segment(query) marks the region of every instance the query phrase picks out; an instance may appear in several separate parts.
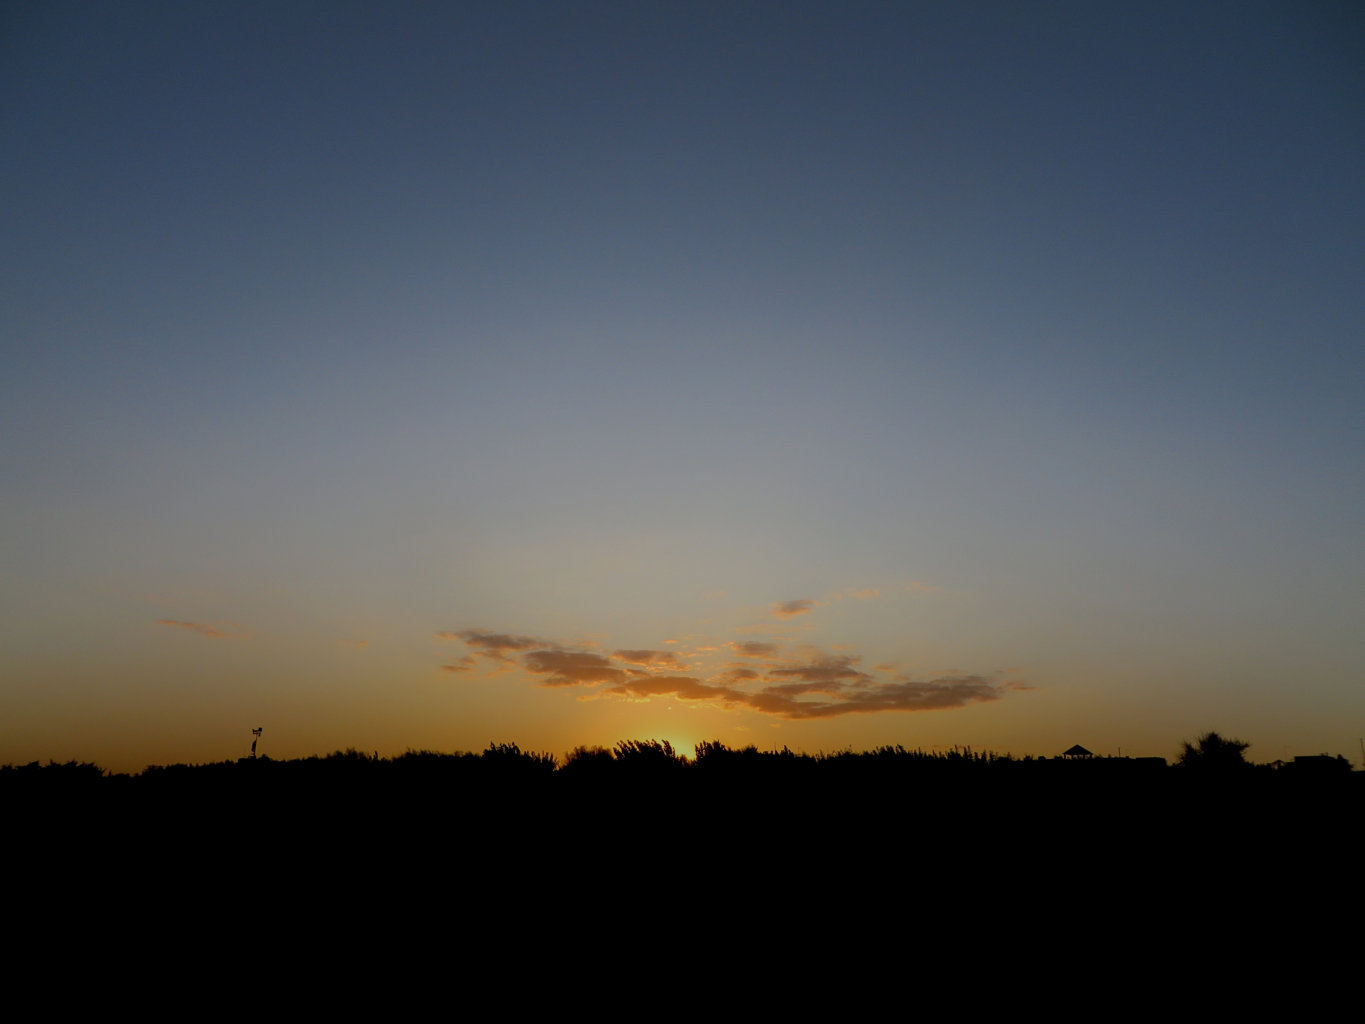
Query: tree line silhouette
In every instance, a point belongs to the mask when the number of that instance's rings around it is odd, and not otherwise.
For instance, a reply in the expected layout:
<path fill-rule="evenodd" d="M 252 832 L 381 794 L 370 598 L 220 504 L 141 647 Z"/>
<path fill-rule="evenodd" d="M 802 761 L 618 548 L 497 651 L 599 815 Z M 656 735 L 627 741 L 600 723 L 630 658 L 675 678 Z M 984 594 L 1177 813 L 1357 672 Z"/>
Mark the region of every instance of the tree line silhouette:
<path fill-rule="evenodd" d="M 612 746 L 579 746 L 560 757 L 505 741 L 476 752 L 413 750 L 390 758 L 352 749 L 319 756 L 151 766 L 136 774 L 108 773 L 89 761 L 0 766 L 0 808 L 7 817 L 11 880 L 98 904 L 112 895 L 153 893 L 175 906 L 221 889 L 245 907 L 266 896 L 292 907 L 303 893 L 318 906 L 349 908 L 358 890 L 375 903 L 424 905 L 436 893 L 461 912 L 556 907 L 569 917 L 641 911 L 636 882 L 663 880 L 709 892 L 762 893 L 774 900 L 857 901 L 867 909 L 889 904 L 905 915 L 954 912 L 956 896 L 1021 885 L 1049 900 L 1068 892 L 1081 913 L 1093 892 L 1125 891 L 1139 904 L 1175 891 L 1193 896 L 1281 877 L 1341 879 L 1353 841 L 1321 842 L 1362 820 L 1365 772 L 1352 772 L 1345 759 L 1325 757 L 1278 769 L 1246 761 L 1245 744 L 1206 733 L 1177 759 L 1026 757 L 963 748 L 927 751 L 897 745 L 814 754 L 704 741 L 687 758 L 665 740 L 624 740 Z"/>
<path fill-rule="evenodd" d="M 391 758 L 350 749 L 321 756 L 277 760 L 266 756 L 200 764 L 151 765 L 137 774 L 110 774 L 93 762 L 35 762 L 0 766 L 0 789 L 11 792 L 23 790 L 167 789 L 185 785 L 219 787 L 239 782 L 311 782 L 337 785 L 447 782 L 506 783 L 539 780 L 701 780 L 719 778 L 813 783 L 854 778 L 867 782 L 923 777 L 945 780 L 983 779 L 1044 781 L 1137 778 L 1148 780 L 1217 776 L 1244 780 L 1293 777 L 1338 778 L 1351 774 L 1351 765 L 1343 756 L 1300 757 L 1286 764 L 1258 765 L 1246 760 L 1247 743 L 1209 732 L 1184 745 L 1173 766 L 1160 757 L 1033 757 L 960 748 L 928 751 L 891 744 L 870 749 L 812 753 L 728 746 L 719 740 L 698 743 L 689 759 L 665 740 L 622 740 L 613 747 L 579 745 L 560 758 L 551 753 L 522 749 L 515 742 L 491 743 L 481 753 L 411 750 Z"/>

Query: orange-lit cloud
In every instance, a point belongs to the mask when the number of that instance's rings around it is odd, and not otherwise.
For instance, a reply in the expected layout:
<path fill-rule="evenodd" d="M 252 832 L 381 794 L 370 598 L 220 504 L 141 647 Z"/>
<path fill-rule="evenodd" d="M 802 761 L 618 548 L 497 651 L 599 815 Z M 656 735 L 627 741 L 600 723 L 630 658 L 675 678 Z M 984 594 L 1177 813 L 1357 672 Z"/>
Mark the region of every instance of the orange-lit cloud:
<path fill-rule="evenodd" d="M 449 664 L 443 664 L 441 667 L 442 671 L 457 673 L 471 671 L 475 666 L 478 660 L 472 655 L 464 655 L 457 663 Z"/>
<path fill-rule="evenodd" d="M 854 667 L 860 661 L 859 657 L 848 655 L 817 655 L 804 662 L 789 664 L 769 670 L 768 677 L 775 679 L 792 679 L 808 684 L 864 685 L 872 681 L 872 677 Z"/>
<path fill-rule="evenodd" d="M 677 654 L 670 651 L 640 650 L 618 650 L 614 652 L 614 657 L 631 664 L 645 666 L 656 666 L 676 669 L 681 667 Z"/>
<path fill-rule="evenodd" d="M 1002 682 L 975 675 L 953 674 L 930 680 L 916 680 L 903 675 L 893 682 L 881 682 L 862 669 L 859 655 L 807 646 L 786 654 L 779 644 L 753 641 L 728 642 L 724 646 L 750 660 L 728 664 L 708 678 L 679 674 L 679 658 L 672 652 L 649 649 L 620 649 L 608 656 L 571 644 L 479 630 L 445 634 L 462 640 L 478 653 L 519 667 L 547 687 L 583 687 L 592 696 L 644 701 L 654 698 L 667 698 L 749 710 L 786 719 L 809 719 L 882 712 L 942 710 L 1000 699 L 1007 691 L 1030 688 L 1018 680 Z M 443 666 L 446 671 L 465 672 L 476 660 L 472 653 L 456 664 Z"/>
<path fill-rule="evenodd" d="M 718 677 L 729 683 L 734 683 L 745 682 L 759 679 L 761 676 L 759 672 L 753 669 L 738 667 L 731 667 Z"/>
<path fill-rule="evenodd" d="M 624 682 L 628 677 L 626 672 L 613 666 L 607 657 L 589 652 L 557 649 L 544 649 L 525 654 L 522 665 L 530 672 L 546 676 L 541 685 L 548 686 L 568 686 L 573 685 Z"/>
<path fill-rule="evenodd" d="M 545 645 L 545 641 L 530 637 L 473 629 L 456 631 L 441 630 L 436 633 L 438 639 L 459 639 L 487 658 L 498 661 L 509 661 L 509 653 L 524 651 L 540 646 Z"/>
<path fill-rule="evenodd" d="M 887 711 L 918 711 L 941 710 L 1000 699 L 1002 695 L 1000 686 L 978 676 L 940 678 L 930 681 L 905 680 L 895 683 L 878 684 L 850 692 L 836 687 L 831 691 L 835 699 L 823 701 L 798 701 L 782 687 L 771 687 L 751 697 L 750 707 L 787 718 L 802 719 L 831 717 L 853 713 L 871 713 Z"/>
<path fill-rule="evenodd" d="M 633 679 L 622 685 L 610 687 L 603 692 L 621 696 L 644 698 L 659 696 L 671 696 L 685 700 L 708 700 L 731 704 L 745 702 L 747 695 L 730 687 L 707 684 L 693 677 L 683 676 L 662 676 L 643 679 Z"/>
<path fill-rule="evenodd" d="M 603 693 L 638 699 L 667 696 L 682 700 L 702 701 L 744 707 L 758 712 L 790 719 L 814 719 L 861 713 L 942 710 L 1001 699 L 1000 687 L 980 677 L 951 677 L 924 682 L 910 680 L 853 690 L 838 682 L 823 681 L 769 686 L 758 692 L 749 692 L 734 686 L 709 684 L 688 676 L 662 676 L 647 678 L 634 678 L 623 684 L 606 688 Z M 797 699 L 817 691 L 828 699 L 815 701 Z"/>
<path fill-rule="evenodd" d="M 797 599 L 778 603 L 773 606 L 773 615 L 782 618 L 788 618 L 807 613 L 817 606 L 818 602 L 812 599 Z"/>
<path fill-rule="evenodd" d="M 770 658 L 776 656 L 779 648 L 776 644 L 754 641 L 731 641 L 724 645 L 743 657 L 762 658 Z"/>
<path fill-rule="evenodd" d="M 233 638 L 243 636 L 246 632 L 242 627 L 234 625 L 225 630 L 211 625 L 188 621 L 162 619 L 156 620 L 156 624 L 186 629 L 207 637 L 218 638 Z"/>

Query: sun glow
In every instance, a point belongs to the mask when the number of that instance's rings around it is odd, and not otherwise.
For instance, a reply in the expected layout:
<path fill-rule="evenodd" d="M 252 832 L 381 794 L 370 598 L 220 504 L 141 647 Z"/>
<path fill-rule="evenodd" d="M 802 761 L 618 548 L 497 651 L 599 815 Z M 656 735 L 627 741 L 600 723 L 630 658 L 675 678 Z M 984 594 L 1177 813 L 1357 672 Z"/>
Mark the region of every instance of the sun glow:
<path fill-rule="evenodd" d="M 676 754 L 684 757 L 691 762 L 695 757 L 695 750 L 698 740 L 685 736 L 674 730 L 648 734 L 650 738 L 669 743 Z"/>

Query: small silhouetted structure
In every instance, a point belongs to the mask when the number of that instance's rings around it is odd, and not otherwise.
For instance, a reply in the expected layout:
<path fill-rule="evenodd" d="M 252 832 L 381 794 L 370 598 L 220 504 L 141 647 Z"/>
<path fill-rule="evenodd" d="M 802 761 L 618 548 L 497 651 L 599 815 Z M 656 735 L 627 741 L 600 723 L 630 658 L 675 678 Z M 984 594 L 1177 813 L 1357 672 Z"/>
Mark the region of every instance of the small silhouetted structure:
<path fill-rule="evenodd" d="M 1092 752 L 1078 744 L 1065 751 L 1061 756 L 1070 759 L 1089 759 L 1095 756 Z"/>
<path fill-rule="evenodd" d="M 257 755 L 257 743 L 263 731 L 263 726 L 252 729 L 253 739 L 251 746 L 251 758 L 255 759 Z"/>
<path fill-rule="evenodd" d="M 1351 770 L 1350 762 L 1340 755 L 1334 756 L 1323 754 L 1317 755 L 1303 755 L 1295 756 L 1291 762 L 1281 765 L 1282 769 L 1288 770 L 1296 774 L 1311 773 L 1317 775 L 1349 774 Z"/>

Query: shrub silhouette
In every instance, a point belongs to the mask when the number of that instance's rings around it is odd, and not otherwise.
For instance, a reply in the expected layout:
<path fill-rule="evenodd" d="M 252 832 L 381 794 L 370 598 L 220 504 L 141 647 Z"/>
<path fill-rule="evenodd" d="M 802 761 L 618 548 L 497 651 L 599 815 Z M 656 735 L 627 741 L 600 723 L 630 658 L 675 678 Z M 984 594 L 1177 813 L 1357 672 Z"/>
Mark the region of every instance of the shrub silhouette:
<path fill-rule="evenodd" d="M 676 752 L 669 741 L 651 740 L 628 740 L 617 742 L 614 754 L 616 761 L 633 770 L 643 772 L 679 770 L 689 764 L 685 757 Z"/>
<path fill-rule="evenodd" d="M 1204 771 L 1223 771 L 1251 767 L 1245 757 L 1245 751 L 1251 744 L 1237 739 L 1228 739 L 1211 730 L 1199 737 L 1194 744 L 1186 741 L 1177 762 L 1180 767 Z"/>
<path fill-rule="evenodd" d="M 90 790 L 98 786 L 107 774 L 96 763 L 71 760 L 63 763 L 49 760 L 45 765 L 37 761 L 18 766 L 12 765 L 0 766 L 0 786 L 7 788 L 38 788 L 63 791 Z"/>
<path fill-rule="evenodd" d="M 611 750 L 602 746 L 577 746 L 566 755 L 560 771 L 569 776 L 596 775 L 611 771 L 614 765 L 615 758 Z"/>
<path fill-rule="evenodd" d="M 751 744 L 741 749 L 731 749 L 720 741 L 703 741 L 696 744 L 694 763 L 699 767 L 710 769 L 721 769 L 756 760 L 761 756 L 756 746 Z"/>
<path fill-rule="evenodd" d="M 482 766 L 492 769 L 500 774 L 524 776 L 529 775 L 548 775 L 554 772 L 557 766 L 557 759 L 553 754 L 527 751 L 522 751 L 516 743 L 505 743 L 499 744 L 490 742 L 489 746 L 481 755 L 480 762 Z"/>

